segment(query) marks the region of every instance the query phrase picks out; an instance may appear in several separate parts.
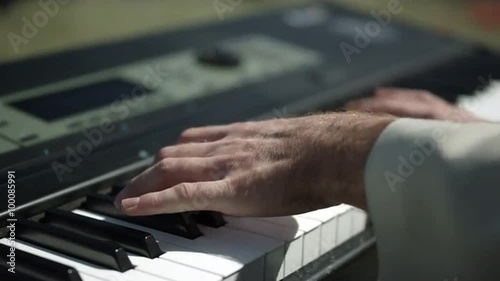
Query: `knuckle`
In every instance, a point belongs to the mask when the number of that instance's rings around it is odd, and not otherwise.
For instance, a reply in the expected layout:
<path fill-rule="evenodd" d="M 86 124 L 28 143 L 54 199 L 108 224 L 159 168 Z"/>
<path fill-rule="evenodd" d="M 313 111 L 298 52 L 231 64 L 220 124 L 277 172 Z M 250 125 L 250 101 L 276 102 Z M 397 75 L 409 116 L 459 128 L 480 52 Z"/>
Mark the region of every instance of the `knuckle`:
<path fill-rule="evenodd" d="M 217 181 L 221 179 L 225 178 L 228 172 L 228 167 L 227 163 L 229 162 L 229 157 L 225 155 L 221 156 L 214 156 L 209 159 L 200 169 L 201 169 L 201 174 L 203 174 L 206 180 L 211 181 Z"/>
<path fill-rule="evenodd" d="M 240 145 L 241 151 L 246 152 L 250 152 L 255 150 L 256 148 L 256 146 L 254 142 L 250 140 L 242 140 L 239 145 Z"/>
<path fill-rule="evenodd" d="M 162 193 L 160 192 L 155 192 L 157 193 L 152 193 L 150 199 L 150 203 L 151 207 L 156 209 L 162 207 Z"/>
<path fill-rule="evenodd" d="M 197 129 L 195 128 L 187 128 L 189 129 L 185 129 L 181 134 L 181 136 L 184 136 L 191 135 L 197 131 Z"/>
<path fill-rule="evenodd" d="M 211 169 L 206 175 L 208 176 L 208 180 L 211 181 L 217 181 L 224 178 L 227 174 L 227 171 L 223 169 Z"/>
<path fill-rule="evenodd" d="M 235 159 L 235 155 L 232 154 L 228 155 L 224 155 L 220 156 L 213 160 L 215 161 L 216 173 L 220 175 L 225 175 L 229 173 L 235 169 L 235 164 L 234 166 Z"/>
<path fill-rule="evenodd" d="M 208 177 L 209 180 L 217 180 L 223 177 L 223 171 L 217 167 L 213 165 L 204 165 L 204 166 L 199 169 L 201 169 L 201 173 L 207 177 Z"/>
<path fill-rule="evenodd" d="M 258 124 L 258 121 L 246 121 L 248 122 L 244 122 L 243 125 L 248 128 L 252 127 Z"/>
<path fill-rule="evenodd" d="M 194 196 L 196 195 L 194 190 L 189 183 L 182 183 L 173 187 L 173 190 L 176 194 L 178 198 L 182 201 L 189 201 L 196 197 Z"/>
<path fill-rule="evenodd" d="M 244 127 L 245 122 L 236 122 L 231 124 L 230 123 L 230 127 L 236 129 L 238 129 Z"/>
<path fill-rule="evenodd" d="M 159 161 L 168 157 L 170 150 L 170 148 L 169 147 L 165 147 L 161 149 L 157 152 L 155 159 L 157 160 L 155 161 Z"/>
<path fill-rule="evenodd" d="M 219 191 L 225 195 L 231 197 L 235 197 L 236 193 L 236 186 L 237 182 L 233 179 L 230 178 L 230 179 L 225 180 L 220 182 L 218 186 Z"/>
<path fill-rule="evenodd" d="M 236 153 L 233 158 L 235 160 L 232 162 L 242 163 L 246 163 L 250 161 L 253 161 L 258 154 L 257 153 L 241 152 L 240 153 Z"/>
<path fill-rule="evenodd" d="M 230 125 L 231 129 L 235 130 L 242 131 L 246 130 L 253 126 L 255 122 L 249 121 L 245 122 L 240 122 L 234 123 Z"/>
<path fill-rule="evenodd" d="M 232 151 L 234 148 L 235 144 L 235 140 L 233 139 L 223 139 L 214 143 L 213 145 L 209 150 L 207 154 L 209 156 L 220 157 L 220 155 L 228 154 L 232 153 Z"/>
<path fill-rule="evenodd" d="M 231 146 L 234 145 L 235 141 L 235 139 L 226 139 L 226 138 L 221 140 L 217 143 L 219 148 L 226 148 Z"/>
<path fill-rule="evenodd" d="M 244 153 L 246 154 L 242 155 L 242 159 L 243 163 L 247 166 L 249 166 L 256 163 L 264 161 L 266 159 L 266 155 L 267 155 L 271 152 L 260 152 L 256 153 Z"/>
<path fill-rule="evenodd" d="M 172 169 L 174 165 L 172 164 L 174 164 L 172 159 L 167 158 L 162 160 L 157 163 L 157 168 L 162 175 L 172 170 Z"/>
<path fill-rule="evenodd" d="M 254 151 L 256 147 L 256 146 L 252 140 L 241 138 L 237 138 L 235 139 L 229 140 L 226 145 L 229 146 L 234 147 L 236 153 L 241 152 L 245 152 Z"/>
<path fill-rule="evenodd" d="M 241 138 L 236 138 L 231 140 L 230 139 L 229 145 L 232 146 L 239 148 L 243 146 L 244 146 L 245 142 L 247 141 Z"/>
<path fill-rule="evenodd" d="M 227 164 L 233 161 L 233 159 L 234 155 L 230 154 L 226 154 L 228 155 L 222 155 L 214 157 L 214 159 L 213 160 L 216 167 L 222 167 L 227 166 Z"/>
<path fill-rule="evenodd" d="M 254 162 L 254 154 L 250 153 L 244 153 L 240 152 L 238 153 L 237 153 L 221 157 L 218 164 L 219 168 L 227 174 L 246 168 Z"/>
<path fill-rule="evenodd" d="M 199 132 L 199 128 L 190 128 L 185 130 L 180 134 L 179 138 L 182 139 L 190 138 L 194 136 Z"/>
<path fill-rule="evenodd" d="M 215 142 L 208 147 L 206 152 L 206 156 L 211 157 L 216 157 L 219 155 L 224 154 L 229 147 L 230 147 L 231 141 L 226 139 L 223 139 L 216 142 Z"/>
<path fill-rule="evenodd" d="M 426 90 L 421 90 L 417 92 L 416 91 L 416 95 L 420 97 L 420 98 L 427 99 L 433 98 L 435 96 L 432 93 Z"/>

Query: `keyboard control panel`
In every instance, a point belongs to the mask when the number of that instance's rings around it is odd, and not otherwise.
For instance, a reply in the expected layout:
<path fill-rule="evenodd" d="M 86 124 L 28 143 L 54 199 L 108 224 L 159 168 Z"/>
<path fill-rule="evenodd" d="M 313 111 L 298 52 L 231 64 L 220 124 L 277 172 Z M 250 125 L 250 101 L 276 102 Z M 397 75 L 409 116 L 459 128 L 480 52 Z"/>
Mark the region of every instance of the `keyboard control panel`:
<path fill-rule="evenodd" d="M 5 139 L 0 144 L 0 152 L 27 146 L 59 137 L 88 128 L 123 120 L 157 110 L 164 110 L 173 105 L 184 103 L 206 96 L 219 94 L 234 88 L 264 81 L 293 71 L 306 69 L 320 65 L 323 56 L 318 52 L 275 38 L 261 34 L 251 34 L 219 42 L 217 47 L 193 48 L 120 66 L 7 95 L 0 97 L 0 110 L 2 114 L 0 122 L 0 137 Z"/>

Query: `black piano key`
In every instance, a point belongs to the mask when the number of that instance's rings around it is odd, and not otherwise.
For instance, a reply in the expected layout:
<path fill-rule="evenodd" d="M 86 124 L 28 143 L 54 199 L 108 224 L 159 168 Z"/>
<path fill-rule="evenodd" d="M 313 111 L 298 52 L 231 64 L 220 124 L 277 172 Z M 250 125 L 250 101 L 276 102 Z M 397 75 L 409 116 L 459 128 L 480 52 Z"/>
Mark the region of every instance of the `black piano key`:
<path fill-rule="evenodd" d="M 111 191 L 107 194 L 111 196 L 115 196 L 120 192 L 122 191 L 125 186 L 126 185 L 120 184 L 115 184 L 111 187 Z"/>
<path fill-rule="evenodd" d="M 18 221 L 17 238 L 48 249 L 104 267 L 117 270 L 123 272 L 133 268 L 133 267 L 124 249 L 114 242 L 96 239 L 74 232 L 64 229 L 32 221 Z"/>
<path fill-rule="evenodd" d="M 40 276 L 32 276 L 25 274 L 27 273 L 17 271 L 16 269 L 15 273 L 13 273 L 9 272 L 10 266 L 5 263 L 4 265 L 3 261 L 1 265 L 0 263 L 0 280 L 17 281 L 49 281 L 46 279 L 42 279 L 42 277 Z"/>
<path fill-rule="evenodd" d="M 87 197 L 87 201 L 83 204 L 83 208 L 91 211 L 139 225 L 148 227 L 175 235 L 190 239 L 194 239 L 201 236 L 202 234 L 198 227 L 193 215 L 189 213 L 167 214 L 148 216 L 134 217 L 126 215 L 115 207 L 113 203 L 115 197 L 99 194 L 89 194 Z"/>
<path fill-rule="evenodd" d="M 218 228 L 224 226 L 226 223 L 221 213 L 212 211 L 199 211 L 194 214 L 195 217 L 197 222 L 204 225 L 211 227 Z"/>
<path fill-rule="evenodd" d="M 128 251 L 145 257 L 154 258 L 158 257 L 163 253 L 160 248 L 154 236 L 148 233 L 130 228 L 113 224 L 106 222 L 97 220 L 65 211 L 59 210 L 50 210 L 45 213 L 45 217 L 41 220 L 45 223 L 96 238 L 115 241 Z"/>
<path fill-rule="evenodd" d="M 31 280 L 50 281 L 80 281 L 82 280 L 76 269 L 29 253 L 16 249 L 14 253 L 15 257 L 15 269 L 16 273 L 8 273 L 12 275 L 6 275 L 15 278 L 13 279 L 1 279 L 4 280 L 15 280 L 16 275 L 20 274 L 27 279 Z M 0 244 L 0 261 L 3 265 L 10 261 L 10 259 L 7 255 L 11 254 L 11 247 Z M 4 272 L 8 272 L 6 268 Z M 22 281 L 26 279 L 18 279 Z"/>

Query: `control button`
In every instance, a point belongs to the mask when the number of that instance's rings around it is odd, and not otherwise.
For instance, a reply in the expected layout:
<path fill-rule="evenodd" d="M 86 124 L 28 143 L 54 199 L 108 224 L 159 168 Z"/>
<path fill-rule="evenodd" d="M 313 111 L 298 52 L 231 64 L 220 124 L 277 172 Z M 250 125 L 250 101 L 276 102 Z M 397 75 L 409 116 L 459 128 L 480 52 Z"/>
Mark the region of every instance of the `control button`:
<path fill-rule="evenodd" d="M 7 120 L 0 120 L 0 128 L 7 126 L 8 124 Z"/>
<path fill-rule="evenodd" d="M 202 49 L 197 52 L 197 58 L 199 63 L 212 66 L 229 67 L 234 67 L 240 65 L 240 59 L 237 55 L 230 51 L 219 47 L 211 47 Z"/>
<path fill-rule="evenodd" d="M 24 134 L 20 134 L 19 140 L 22 142 L 26 142 L 31 141 L 39 137 L 38 136 L 38 135 L 34 133 L 22 133 Z"/>

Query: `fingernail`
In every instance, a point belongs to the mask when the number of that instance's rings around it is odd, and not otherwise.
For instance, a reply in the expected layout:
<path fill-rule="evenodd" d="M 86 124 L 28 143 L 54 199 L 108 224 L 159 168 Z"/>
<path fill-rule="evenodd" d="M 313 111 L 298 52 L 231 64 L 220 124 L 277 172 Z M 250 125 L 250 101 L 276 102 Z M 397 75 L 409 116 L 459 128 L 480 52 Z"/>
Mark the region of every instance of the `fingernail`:
<path fill-rule="evenodd" d="M 128 198 L 121 201 L 121 205 L 123 209 L 127 210 L 136 207 L 138 205 L 140 198 L 136 197 L 134 198 Z"/>

